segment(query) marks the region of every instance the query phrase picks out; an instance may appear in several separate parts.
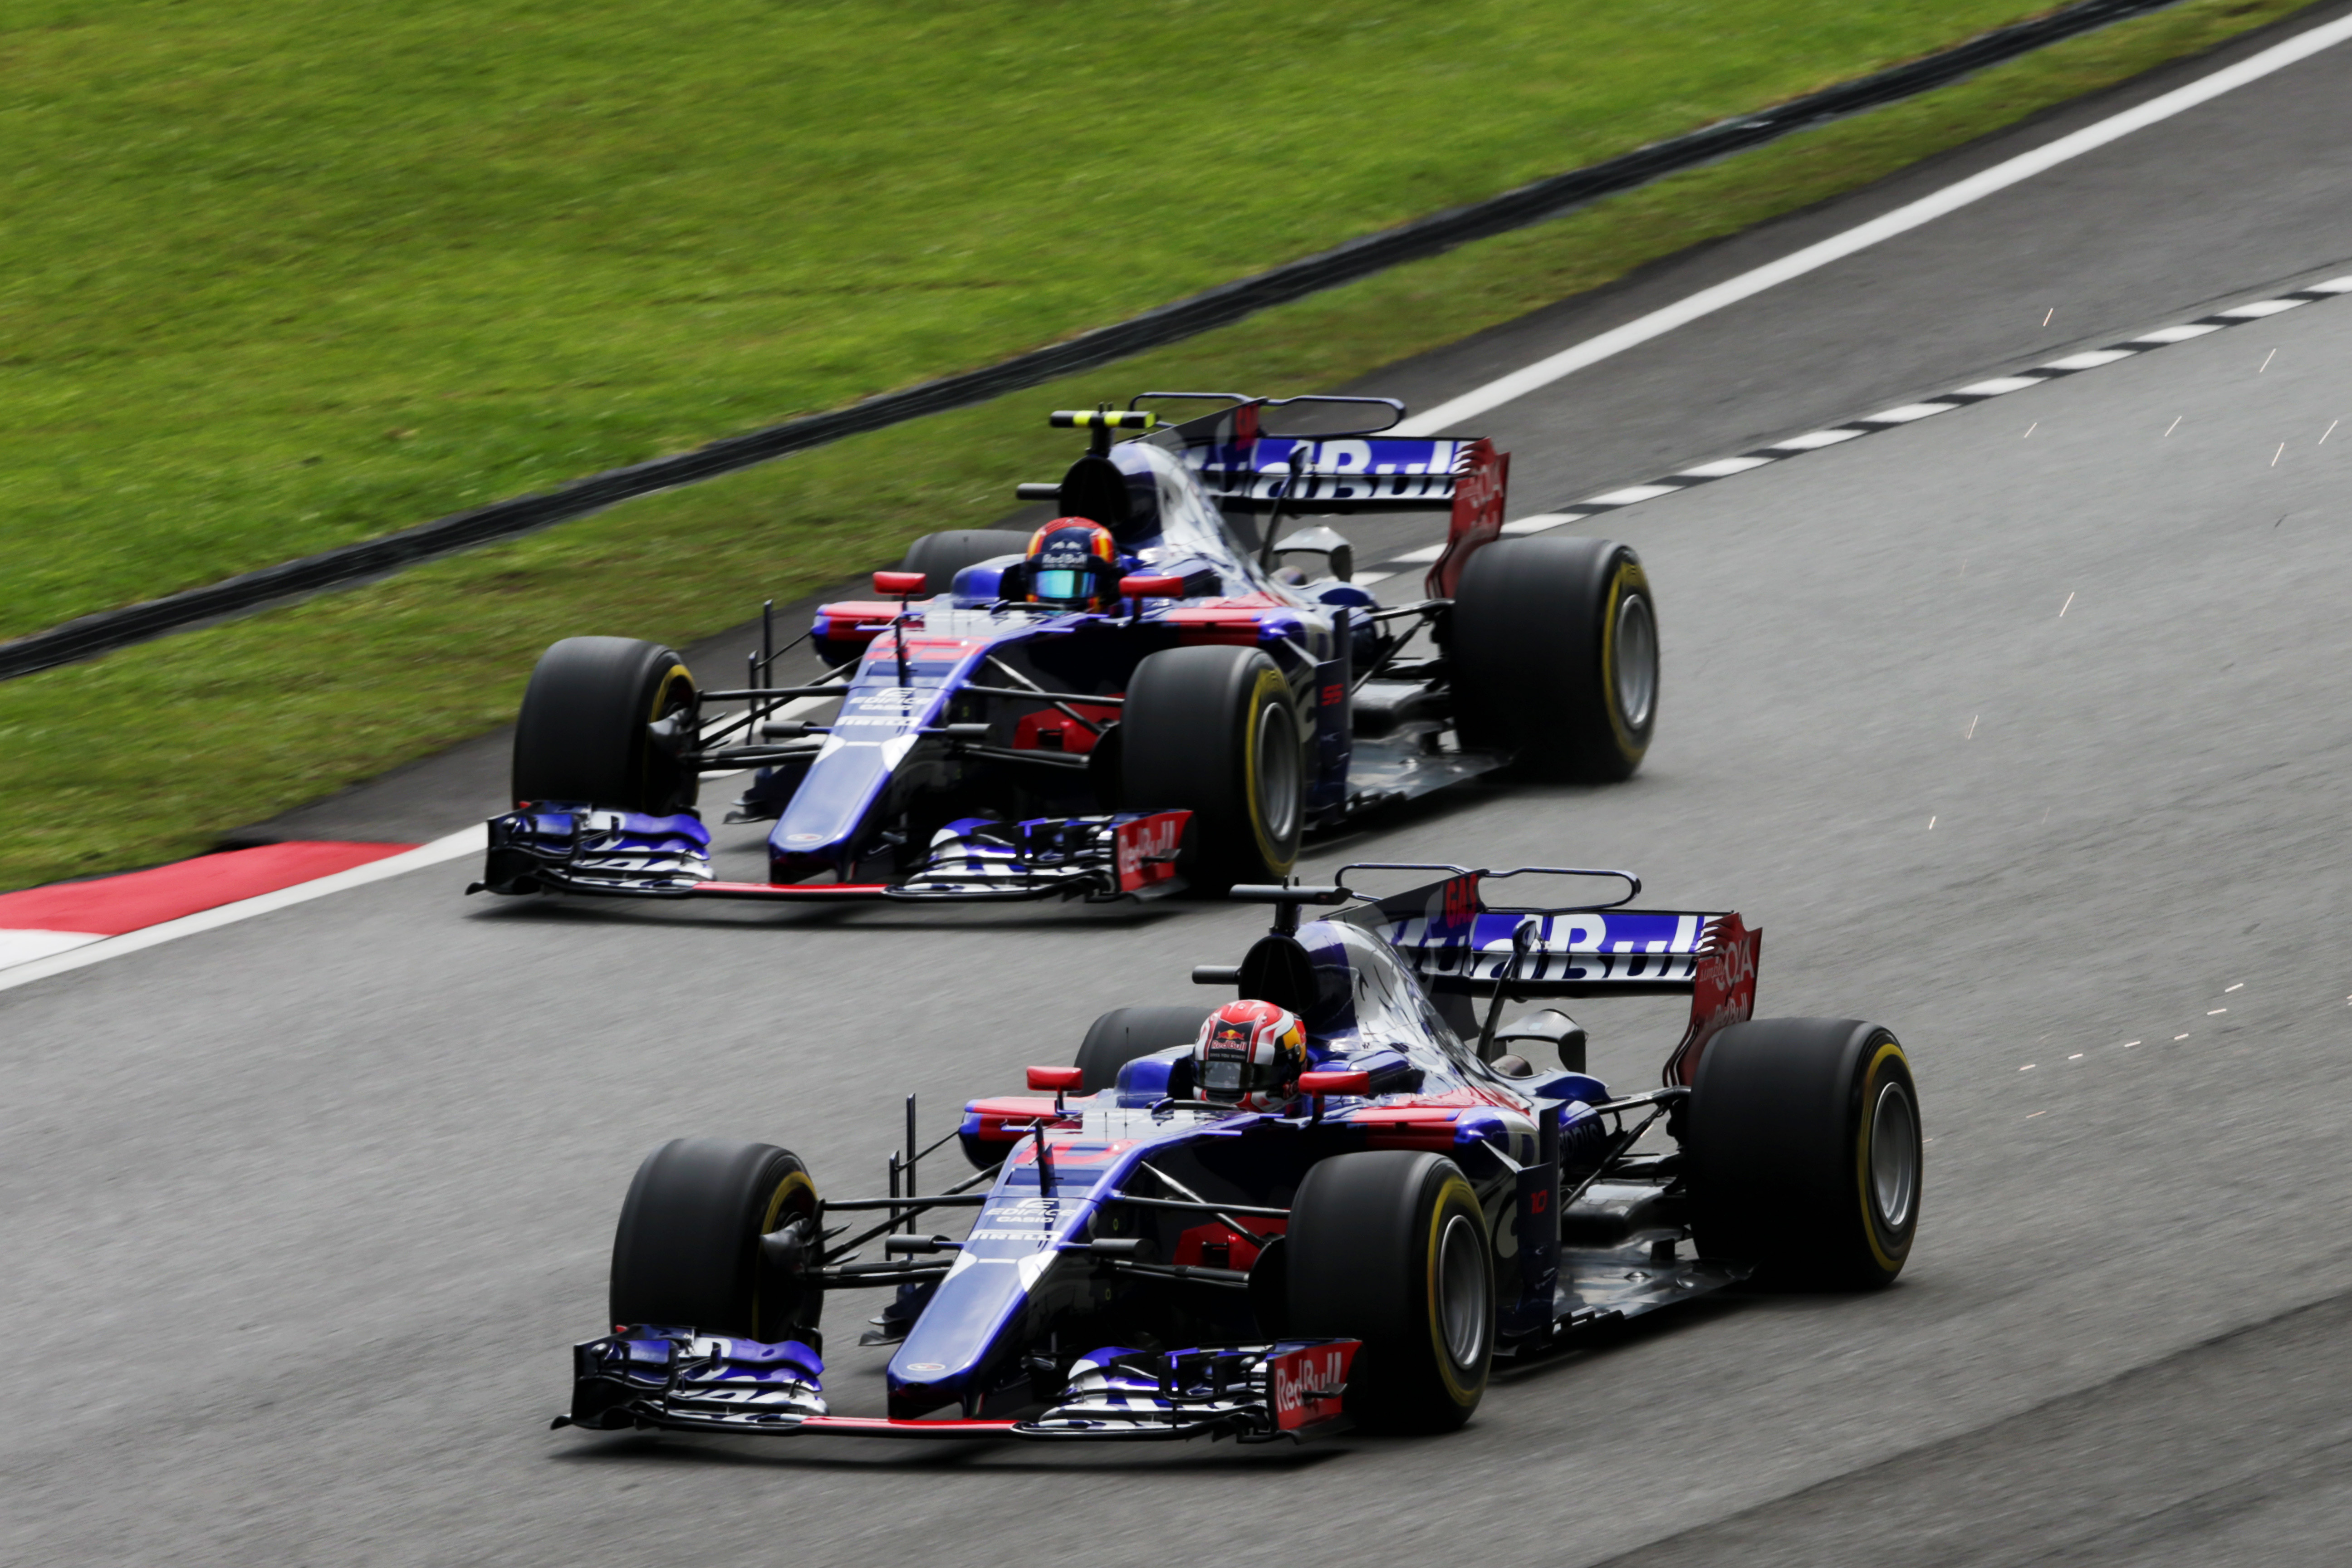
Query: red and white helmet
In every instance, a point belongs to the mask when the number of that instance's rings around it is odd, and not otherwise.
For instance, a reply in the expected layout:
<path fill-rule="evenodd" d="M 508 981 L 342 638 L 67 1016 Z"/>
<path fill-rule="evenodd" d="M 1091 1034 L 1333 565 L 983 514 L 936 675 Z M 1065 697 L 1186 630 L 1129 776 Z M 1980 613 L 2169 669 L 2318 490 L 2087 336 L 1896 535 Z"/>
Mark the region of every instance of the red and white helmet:
<path fill-rule="evenodd" d="M 1239 1001 L 1222 1005 L 1208 1016 L 1195 1043 L 1192 1055 L 1194 1091 L 1201 1099 L 1235 1104 L 1244 1110 L 1270 1110 L 1291 1099 L 1297 1076 L 1307 1068 L 1306 1033 L 1302 1021 L 1291 1012 L 1264 1001 Z"/>

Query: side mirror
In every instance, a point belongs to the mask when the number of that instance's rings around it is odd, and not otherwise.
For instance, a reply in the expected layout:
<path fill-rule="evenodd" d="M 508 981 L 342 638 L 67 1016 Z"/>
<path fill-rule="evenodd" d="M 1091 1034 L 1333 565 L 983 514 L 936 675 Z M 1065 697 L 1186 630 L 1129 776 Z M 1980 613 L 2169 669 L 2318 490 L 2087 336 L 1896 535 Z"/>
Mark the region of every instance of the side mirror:
<path fill-rule="evenodd" d="M 1083 1069 L 1075 1066 L 1064 1068 L 1032 1065 L 1025 1069 L 1027 1087 L 1033 1090 L 1052 1090 L 1055 1094 L 1055 1109 L 1057 1115 L 1064 1110 L 1064 1093 L 1082 1087 L 1084 1076 Z M 1039 1131 L 1039 1156 L 1042 1161 L 1045 1156 L 1042 1123 Z"/>
<path fill-rule="evenodd" d="M 1313 1097 L 1312 1122 L 1320 1123 L 1324 1115 L 1326 1096 L 1331 1094 L 1365 1094 L 1370 1092 L 1370 1071 L 1326 1069 L 1303 1072 L 1298 1080 L 1299 1090 Z"/>
<path fill-rule="evenodd" d="M 877 594 L 892 597 L 907 597 L 921 592 L 926 588 L 926 574 L 898 571 L 877 571 L 873 575 L 874 587 Z"/>
<path fill-rule="evenodd" d="M 1134 574 L 1121 576 L 1118 586 L 1120 595 L 1129 601 L 1130 625 L 1140 623 L 1146 597 L 1173 598 L 1181 596 L 1184 581 L 1179 576 Z"/>

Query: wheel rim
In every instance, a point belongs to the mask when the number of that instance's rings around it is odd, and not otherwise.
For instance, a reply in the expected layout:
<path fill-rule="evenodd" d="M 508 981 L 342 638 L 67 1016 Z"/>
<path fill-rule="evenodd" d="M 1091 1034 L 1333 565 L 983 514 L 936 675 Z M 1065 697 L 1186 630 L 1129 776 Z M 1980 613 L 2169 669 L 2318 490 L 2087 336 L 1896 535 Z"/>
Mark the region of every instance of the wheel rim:
<path fill-rule="evenodd" d="M 1278 700 L 1266 703 L 1259 714 L 1255 739 L 1255 773 L 1258 817 L 1268 838 L 1276 846 L 1287 846 L 1297 834 L 1299 811 L 1301 764 L 1295 721 L 1286 706 Z"/>
<path fill-rule="evenodd" d="M 1618 707 L 1628 727 L 1636 731 L 1647 728 L 1657 689 L 1657 641 L 1654 616 L 1644 594 L 1627 594 L 1620 604 L 1613 634 L 1613 663 Z"/>
<path fill-rule="evenodd" d="M 1456 1213 L 1446 1220 L 1439 1248 L 1439 1313 L 1447 1352 L 1457 1367 L 1473 1367 L 1479 1362 L 1491 1316 L 1490 1288 L 1478 1233 L 1468 1217 Z"/>
<path fill-rule="evenodd" d="M 1910 1222 L 1918 1185 L 1918 1150 L 1917 1124 L 1911 1100 L 1899 1083 L 1888 1083 L 1881 1089 L 1874 1108 L 1871 1127 L 1870 1171 L 1873 1198 L 1881 1221 L 1889 1231 L 1900 1235 Z"/>

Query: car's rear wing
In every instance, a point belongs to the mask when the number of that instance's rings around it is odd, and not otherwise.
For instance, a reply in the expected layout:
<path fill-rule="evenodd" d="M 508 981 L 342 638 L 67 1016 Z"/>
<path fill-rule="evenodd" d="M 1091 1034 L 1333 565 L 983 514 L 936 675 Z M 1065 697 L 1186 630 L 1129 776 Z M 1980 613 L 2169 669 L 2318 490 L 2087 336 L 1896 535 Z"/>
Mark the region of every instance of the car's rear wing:
<path fill-rule="evenodd" d="M 1641 891 L 1640 878 L 1628 871 L 1540 867 L 1492 870 L 1428 863 L 1355 863 L 1341 868 L 1333 884 L 1318 887 L 1236 887 L 1234 896 L 1281 906 L 1278 924 L 1293 925 L 1301 906 L 1360 901 L 1332 915 L 1378 933 L 1444 1005 L 1447 994 L 1492 996 L 1498 989 L 1513 999 L 1675 994 L 1693 995 L 1691 1023 L 1665 1065 L 1667 1082 L 1688 1084 L 1707 1038 L 1753 1014 L 1761 936 L 1735 912 L 1637 910 L 1626 907 Z M 1626 890 L 1616 900 L 1553 905 L 1489 902 L 1486 885 L 1517 876 L 1620 879 Z M 1381 870 L 1444 870 L 1444 879 L 1391 895 L 1363 898 L 1347 886 L 1349 872 Z"/>
<path fill-rule="evenodd" d="M 1150 437 L 1182 458 L 1209 493 L 1228 511 L 1302 515 L 1369 510 L 1445 510 L 1453 515 L 1445 550 L 1428 575 L 1431 595 L 1451 597 L 1468 552 L 1499 535 L 1506 506 L 1509 458 L 1483 437 L 1405 437 L 1381 434 L 1403 417 L 1405 405 L 1392 399 L 1315 396 L 1271 399 L 1226 395 L 1147 393 L 1133 400 L 1217 398 L 1233 405 L 1164 428 Z M 1377 415 L 1366 427 L 1316 433 L 1276 433 L 1276 423 L 1309 423 L 1317 412 L 1337 409 L 1348 420 Z"/>
<path fill-rule="evenodd" d="M 1640 890 L 1633 873 L 1531 867 L 1496 872 L 1431 866 L 1456 872 L 1442 881 L 1371 900 L 1348 915 L 1377 931 L 1424 981 L 1465 984 L 1483 994 L 1503 986 L 1515 997 L 1559 997 L 1653 993 L 1690 993 L 1696 985 L 1699 962 L 1732 913 L 1643 910 L 1624 907 Z M 1628 890 L 1614 901 L 1538 906 L 1488 901 L 1487 883 L 1502 877 L 1559 875 L 1621 879 Z"/>

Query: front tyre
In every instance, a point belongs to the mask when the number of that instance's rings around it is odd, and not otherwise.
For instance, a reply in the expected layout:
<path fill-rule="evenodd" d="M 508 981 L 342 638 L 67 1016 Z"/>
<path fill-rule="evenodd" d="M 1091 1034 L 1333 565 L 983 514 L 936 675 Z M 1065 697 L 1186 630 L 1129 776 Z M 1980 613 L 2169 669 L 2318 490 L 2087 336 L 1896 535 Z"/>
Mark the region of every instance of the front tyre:
<path fill-rule="evenodd" d="M 698 795 L 698 775 L 656 742 L 650 725 L 694 707 L 696 684 L 679 655 L 661 644 L 619 637 L 581 636 L 551 645 L 535 667 L 519 714 L 510 777 L 515 805 L 559 800 L 666 816 L 691 808 Z M 678 749 L 690 748 L 691 736 L 684 736 Z"/>
<path fill-rule="evenodd" d="M 1353 1338 L 1363 1342 L 1349 1376 L 1347 1412 L 1368 1429 L 1404 1432 L 1452 1431 L 1468 1420 L 1483 1395 L 1491 1366 L 1496 1319 L 1494 1272 L 1484 1211 L 1460 1166 L 1434 1152 L 1374 1151 L 1338 1154 L 1313 1166 L 1297 1190 L 1284 1243 L 1289 1336 Z"/>
<path fill-rule="evenodd" d="M 1915 1237 L 1922 1196 L 1924 1161 L 1917 1093 L 1904 1049 L 1886 1028 L 1853 1020 L 1781 1018 L 1735 1024 L 1705 1046 L 1686 1110 L 1683 1138 L 1700 1253 L 1753 1265 L 1761 1282 L 1796 1289 L 1872 1289 L 1892 1283 L 1906 1262 Z"/>
<path fill-rule="evenodd" d="M 817 1191 L 803 1163 L 790 1152 L 772 1145 L 715 1139 L 677 1139 L 656 1148 L 641 1164 L 627 1194 L 617 1227 L 610 1273 L 610 1321 L 616 1327 L 657 1324 L 774 1343 L 792 1337 L 816 1345 L 823 1294 L 805 1284 L 819 1247 Z"/>
<path fill-rule="evenodd" d="M 1642 563 L 1632 547 L 1604 540 L 1545 535 L 1496 541 L 1475 552 L 1464 572 L 1449 621 L 1457 732 L 1465 747 L 1514 752 L 1534 775 L 1561 781 L 1615 782 L 1631 777 L 1642 763 L 1654 732 L 1660 681 L 1658 639 L 1654 600 Z"/>
<path fill-rule="evenodd" d="M 1306 816 L 1307 766 L 1303 730 L 1288 684 L 1272 659 L 1254 647 L 1213 645 L 1164 649 L 1139 660 L 1129 685 L 1118 727 L 1121 803 L 1126 810 L 1188 810 L 1195 814 L 1186 835 L 1188 876 L 1196 889 L 1214 893 L 1236 882 L 1276 882 L 1288 876 L 1297 858 Z"/>

